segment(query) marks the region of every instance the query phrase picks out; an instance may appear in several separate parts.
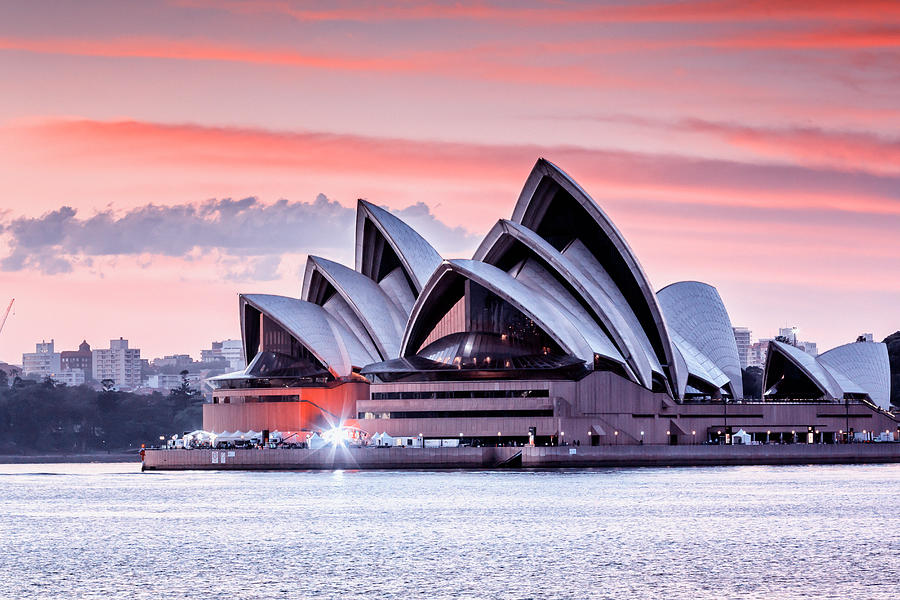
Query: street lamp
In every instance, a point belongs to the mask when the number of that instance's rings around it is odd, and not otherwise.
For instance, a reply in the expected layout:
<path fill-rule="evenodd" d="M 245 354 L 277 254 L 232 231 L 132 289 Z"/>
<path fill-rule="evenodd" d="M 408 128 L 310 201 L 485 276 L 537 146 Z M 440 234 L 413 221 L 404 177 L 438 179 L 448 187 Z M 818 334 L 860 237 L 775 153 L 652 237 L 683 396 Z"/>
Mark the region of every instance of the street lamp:
<path fill-rule="evenodd" d="M 618 431 L 614 431 L 614 437 L 616 446 L 617 445 L 618 433 L 619 433 Z"/>
<path fill-rule="evenodd" d="M 692 430 L 692 434 L 693 438 L 692 441 L 692 445 L 695 445 L 696 441 L 696 430 Z"/>
<path fill-rule="evenodd" d="M 644 431 L 642 431 L 640 432 L 641 438 L 641 443 L 643 446 L 644 440 Z"/>

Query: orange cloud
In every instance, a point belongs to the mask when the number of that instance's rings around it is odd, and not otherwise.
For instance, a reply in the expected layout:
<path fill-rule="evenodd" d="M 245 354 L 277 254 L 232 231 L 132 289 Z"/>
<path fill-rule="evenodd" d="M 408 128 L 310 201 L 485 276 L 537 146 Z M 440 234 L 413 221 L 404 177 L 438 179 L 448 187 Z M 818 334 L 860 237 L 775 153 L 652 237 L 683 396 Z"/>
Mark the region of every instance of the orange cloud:
<path fill-rule="evenodd" d="M 109 39 L 31 38 L 0 37 L 0 50 L 92 57 L 161 59 L 195 61 L 215 61 L 339 71 L 434 75 L 462 79 L 581 87 L 602 85 L 633 86 L 634 82 L 628 78 L 574 65 L 540 66 L 525 62 L 510 61 L 509 57 L 522 52 L 514 47 L 512 52 L 495 52 L 486 46 L 457 51 L 419 51 L 399 56 L 389 56 L 313 53 L 288 49 L 269 49 L 217 43 L 204 40 L 182 40 L 153 37 L 133 37 Z M 490 60 L 495 53 L 500 60 Z"/>
<path fill-rule="evenodd" d="M 354 71 L 388 71 L 397 72 L 422 70 L 425 65 L 411 60 L 349 57 L 310 54 L 287 50 L 261 50 L 237 46 L 231 46 L 203 41 L 185 41 L 157 38 L 122 38 L 105 40 L 97 39 L 36 39 L 0 37 L 0 50 L 17 50 L 37 53 L 100 57 L 155 58 L 184 60 L 237 62 Z"/>
<path fill-rule="evenodd" d="M 156 169 L 168 173 L 206 169 L 264 173 L 267 178 L 279 173 L 349 174 L 399 182 L 464 182 L 471 186 L 516 189 L 538 155 L 555 161 L 590 185 L 595 195 L 626 197 L 637 193 L 669 202 L 721 206 L 840 211 L 900 215 L 900 178 L 846 172 L 845 168 L 834 170 L 645 154 L 567 146 L 499 145 L 423 141 L 311 132 L 286 132 L 244 128 L 222 128 L 129 121 L 112 122 L 65 120 L 17 127 L 21 153 L 30 148 L 39 160 L 57 162 L 64 156 L 68 168 L 90 168 L 122 171 Z M 838 141 L 830 152 L 821 141 L 826 136 L 813 133 L 784 135 L 794 146 L 776 137 L 767 140 L 765 133 L 739 129 L 718 132 L 713 124 L 694 124 L 746 144 L 757 144 L 769 149 L 792 148 L 783 152 L 812 153 L 816 146 L 839 162 Z M 892 146 L 869 148 L 872 159 Z M 894 154 L 882 158 L 886 166 L 898 152 L 893 148 Z M 857 150 L 848 146 L 841 150 L 848 156 Z M 860 149 L 868 141 L 859 138 Z"/>
<path fill-rule="evenodd" d="M 900 173 L 900 139 L 885 138 L 872 133 L 831 131 L 810 127 L 800 127 L 784 129 L 747 127 L 696 120 L 686 121 L 686 127 L 699 132 L 713 134 L 737 146 L 751 150 L 762 156 L 786 159 L 805 165 L 825 165 L 848 170 L 860 170 L 890 174 Z"/>
<path fill-rule="evenodd" d="M 893 48 L 900 47 L 900 27 L 882 27 L 863 27 L 856 29 L 849 28 L 807 31 L 798 31 L 758 32 L 748 35 L 730 36 L 726 38 L 694 41 L 694 45 L 722 48 L 745 49 L 852 49 Z"/>
<path fill-rule="evenodd" d="M 841 0 L 797 0 L 790 2 L 775 0 L 713 0 L 637 3 L 629 2 L 593 6 L 569 2 L 546 2 L 530 8 L 524 4 L 505 6 L 479 0 L 447 3 L 417 3 L 401 2 L 355 5 L 351 3 L 334 3 L 322 8 L 319 4 L 286 0 L 173 0 L 174 4 L 182 6 L 216 8 L 244 15 L 266 13 L 283 14 L 303 22 L 332 21 L 378 22 L 393 21 L 450 20 L 486 21 L 534 25 L 588 23 L 641 22 L 744 22 L 750 20 L 854 20 L 876 17 L 879 21 L 900 19 L 900 5 L 890 0 L 860 0 L 852 3 Z"/>

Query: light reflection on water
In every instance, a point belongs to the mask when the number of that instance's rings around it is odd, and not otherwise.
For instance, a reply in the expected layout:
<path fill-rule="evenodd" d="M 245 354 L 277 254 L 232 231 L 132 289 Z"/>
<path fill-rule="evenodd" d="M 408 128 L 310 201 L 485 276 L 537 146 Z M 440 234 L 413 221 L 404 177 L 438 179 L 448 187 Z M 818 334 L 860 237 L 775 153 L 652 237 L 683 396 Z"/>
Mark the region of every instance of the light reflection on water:
<path fill-rule="evenodd" d="M 0 465 L 0 598 L 10 598 L 350 598 L 482 597 L 486 598 L 707 597 L 895 597 L 900 586 L 900 465 L 623 469 L 522 472 L 220 472 L 140 473 L 135 464 Z"/>

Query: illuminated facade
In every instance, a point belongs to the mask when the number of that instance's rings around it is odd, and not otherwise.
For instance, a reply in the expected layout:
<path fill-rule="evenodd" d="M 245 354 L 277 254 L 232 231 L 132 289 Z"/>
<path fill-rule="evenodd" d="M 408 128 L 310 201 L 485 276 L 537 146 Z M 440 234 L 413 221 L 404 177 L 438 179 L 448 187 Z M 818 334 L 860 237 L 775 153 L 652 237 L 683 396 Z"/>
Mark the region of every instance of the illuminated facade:
<path fill-rule="evenodd" d="M 541 158 L 529 175 L 510 219 L 497 221 L 471 259 L 443 260 L 430 244 L 396 216 L 361 199 L 357 207 L 355 269 L 313 255 L 308 258 L 300 298 L 252 294 L 240 295 L 239 304 L 246 369 L 214 378 L 214 401 L 204 407 L 204 428 L 214 431 L 253 430 L 312 431 L 355 419 L 363 430 L 401 437 L 454 438 L 483 443 L 522 443 L 532 432 L 539 443 L 697 443 L 739 426 L 749 432 L 785 435 L 808 428 L 836 437 L 841 430 L 825 411 L 774 403 L 735 403 L 743 398 L 741 363 L 729 314 L 714 287 L 698 282 L 678 282 L 655 292 L 634 253 L 609 218 L 576 182 L 554 165 Z M 802 371 L 815 384 L 826 382 L 824 393 L 806 399 L 826 403 L 847 397 L 870 428 L 892 428 L 893 418 L 871 406 L 886 397 L 880 354 L 836 350 L 814 359 L 822 372 Z M 794 353 L 785 349 L 786 361 L 776 361 L 766 374 L 767 389 L 795 389 L 776 381 Z"/>

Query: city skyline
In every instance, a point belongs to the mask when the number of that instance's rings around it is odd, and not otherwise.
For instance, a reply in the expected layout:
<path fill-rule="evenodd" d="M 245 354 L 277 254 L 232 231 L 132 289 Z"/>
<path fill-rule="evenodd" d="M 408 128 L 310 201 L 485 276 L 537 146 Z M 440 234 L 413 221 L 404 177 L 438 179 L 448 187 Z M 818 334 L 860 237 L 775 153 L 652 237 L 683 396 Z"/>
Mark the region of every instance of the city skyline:
<path fill-rule="evenodd" d="M 801 323 L 801 336 L 829 349 L 870 331 L 878 341 L 900 328 L 900 238 L 899 103 L 894 68 L 900 37 L 881 28 L 900 19 L 898 7 L 878 2 L 747 6 L 722 2 L 587 6 L 527 4 L 502 12 L 492 3 L 398 4 L 379 10 L 348 4 L 332 9 L 297 3 L 217 3 L 198 0 L 127 5 L 106 2 L 13 4 L 0 7 L 0 71 L 11 84 L 0 101 L 0 178 L 8 185 L 0 221 L 0 305 L 18 298 L 0 339 L 0 360 L 16 362 L 42 337 L 72 349 L 82 340 L 128 337 L 153 357 L 239 335 L 233 316 L 240 291 L 299 296 L 306 249 L 352 265 L 353 208 L 358 197 L 398 212 L 448 258 L 469 258 L 497 214 L 510 211 L 526 170 L 539 155 L 564 164 L 603 205 L 628 238 L 656 290 L 687 277 L 715 284 L 738 326 L 769 333 L 789 323 Z"/>

